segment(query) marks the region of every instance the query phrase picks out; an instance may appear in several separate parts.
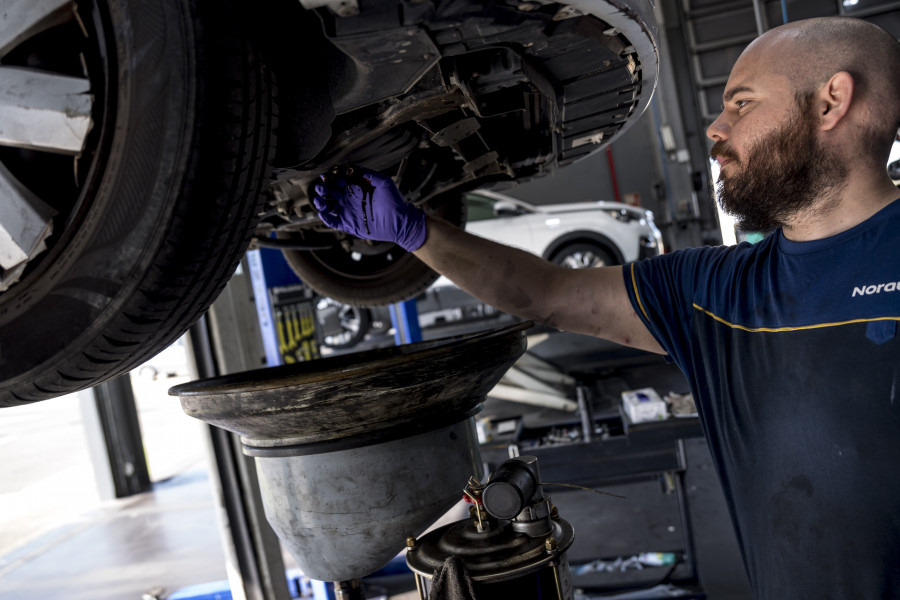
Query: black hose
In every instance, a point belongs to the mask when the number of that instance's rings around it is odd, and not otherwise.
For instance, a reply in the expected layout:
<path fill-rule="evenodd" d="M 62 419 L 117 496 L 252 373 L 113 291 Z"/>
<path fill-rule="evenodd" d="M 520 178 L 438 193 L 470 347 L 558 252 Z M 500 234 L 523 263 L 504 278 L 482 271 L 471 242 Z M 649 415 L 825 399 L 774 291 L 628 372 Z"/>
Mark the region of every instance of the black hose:
<path fill-rule="evenodd" d="M 291 239 L 262 238 L 254 237 L 251 241 L 251 245 L 261 247 L 285 250 L 291 250 L 306 251 L 331 249 L 338 244 L 337 240 L 315 242 Z"/>

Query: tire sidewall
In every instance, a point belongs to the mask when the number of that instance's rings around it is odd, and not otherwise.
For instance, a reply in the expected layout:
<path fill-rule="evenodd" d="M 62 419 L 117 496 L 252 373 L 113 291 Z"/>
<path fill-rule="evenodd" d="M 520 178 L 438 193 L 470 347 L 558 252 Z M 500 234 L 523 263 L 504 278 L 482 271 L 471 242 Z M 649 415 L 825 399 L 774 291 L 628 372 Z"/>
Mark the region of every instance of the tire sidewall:
<path fill-rule="evenodd" d="M 193 91 L 194 61 L 185 6 L 176 0 L 133 1 L 121 0 L 108 3 L 98 0 L 92 14 L 105 36 L 109 69 L 106 79 L 107 101 L 116 114 L 101 124 L 100 158 L 91 170 L 80 204 L 59 239 L 33 271 L 0 298 L 0 379 L 7 388 L 54 369 L 63 353 L 77 352 L 103 331 L 107 323 L 118 315 L 117 307 L 134 294 L 171 219 L 176 189 L 184 177 L 189 145 L 187 138 L 194 129 Z"/>

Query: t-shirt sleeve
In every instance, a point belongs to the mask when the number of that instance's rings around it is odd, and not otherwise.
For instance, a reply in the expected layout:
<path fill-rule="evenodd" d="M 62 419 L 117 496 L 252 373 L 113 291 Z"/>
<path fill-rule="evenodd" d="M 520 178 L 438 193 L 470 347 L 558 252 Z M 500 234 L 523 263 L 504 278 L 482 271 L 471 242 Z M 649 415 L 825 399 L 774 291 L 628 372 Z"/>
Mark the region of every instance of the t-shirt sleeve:
<path fill-rule="evenodd" d="M 626 265 L 623 269 L 625 284 L 631 303 L 639 317 L 674 362 L 682 368 L 686 365 L 690 342 L 690 328 L 697 282 L 710 275 L 711 248 L 691 248 Z"/>

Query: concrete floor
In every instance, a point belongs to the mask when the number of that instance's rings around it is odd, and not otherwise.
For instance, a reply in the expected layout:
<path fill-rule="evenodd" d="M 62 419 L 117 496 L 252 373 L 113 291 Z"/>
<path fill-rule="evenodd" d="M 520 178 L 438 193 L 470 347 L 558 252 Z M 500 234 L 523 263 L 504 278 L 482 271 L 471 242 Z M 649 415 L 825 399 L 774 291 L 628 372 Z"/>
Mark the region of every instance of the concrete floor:
<path fill-rule="evenodd" d="M 0 598 L 7 600 L 140 600 L 146 593 L 162 597 L 186 586 L 226 579 L 225 561 L 219 537 L 215 506 L 207 477 L 204 434 L 201 425 L 182 414 L 176 400 L 165 395 L 165 390 L 179 379 L 150 383 L 137 396 L 152 478 L 155 482 L 153 491 L 123 500 L 101 500 L 97 496 L 79 422 L 77 400 L 64 398 L 21 409 L 6 409 L 0 413 L 0 524 Z M 701 578 L 710 600 L 740 600 L 750 597 L 737 549 L 704 441 L 688 440 L 687 490 L 694 526 L 694 539 Z M 596 373 L 597 398 L 616 397 L 618 390 L 655 384 L 663 393 L 682 384 L 671 368 L 658 361 L 627 368 L 610 367 Z M 585 541 L 615 534 L 622 521 L 610 507 L 588 495 L 560 494 L 553 497 Z M 673 532 L 662 528 L 659 540 Z"/>
<path fill-rule="evenodd" d="M 143 594 L 161 595 L 192 584 L 225 579 L 225 559 L 219 542 L 212 501 L 205 470 L 199 469 L 184 473 L 155 486 L 152 492 L 104 506 L 83 517 L 81 521 L 64 526 L 6 556 L 0 579 L 0 597 L 9 600 L 57 599 L 62 600 L 108 600 L 141 599 Z"/>
<path fill-rule="evenodd" d="M 82 423 L 80 398 L 74 395 L 0 412 L 0 516 L 0 598 L 7 600 L 140 600 L 145 593 L 170 592 L 188 585 L 227 578 L 224 555 L 219 539 L 212 493 L 208 478 L 203 424 L 183 415 L 176 399 L 166 396 L 167 387 L 186 378 L 154 381 L 139 381 L 135 388 L 149 470 L 154 481 L 153 491 L 120 500 L 100 498 Z"/>

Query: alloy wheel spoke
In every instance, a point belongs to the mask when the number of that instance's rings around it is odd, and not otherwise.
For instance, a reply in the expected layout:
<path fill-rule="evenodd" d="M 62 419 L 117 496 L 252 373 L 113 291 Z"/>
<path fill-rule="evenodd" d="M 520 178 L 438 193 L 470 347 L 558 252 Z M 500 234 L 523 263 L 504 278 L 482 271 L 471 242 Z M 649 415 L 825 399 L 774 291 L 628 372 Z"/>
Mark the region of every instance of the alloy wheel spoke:
<path fill-rule="evenodd" d="M 44 249 L 44 242 L 51 232 L 54 210 L 45 204 L 20 183 L 7 169 L 0 164 L 0 196 L 3 200 L 0 204 L 0 267 L 4 272 L 11 271 Z M 7 285 L 12 282 L 2 281 Z"/>
<path fill-rule="evenodd" d="M 0 67 L 0 81 L 4 82 L 0 96 L 0 145 L 41 150 L 56 153 L 76 155 L 82 151 L 92 123 L 91 118 L 92 100 L 89 81 L 85 79 L 53 74 L 17 67 Z"/>
<path fill-rule="evenodd" d="M 13 48 L 25 40 L 44 30 L 73 18 L 75 5 L 71 0 L 3 0 L 3 17 L 0 21 L 0 57 L 4 56 Z"/>

